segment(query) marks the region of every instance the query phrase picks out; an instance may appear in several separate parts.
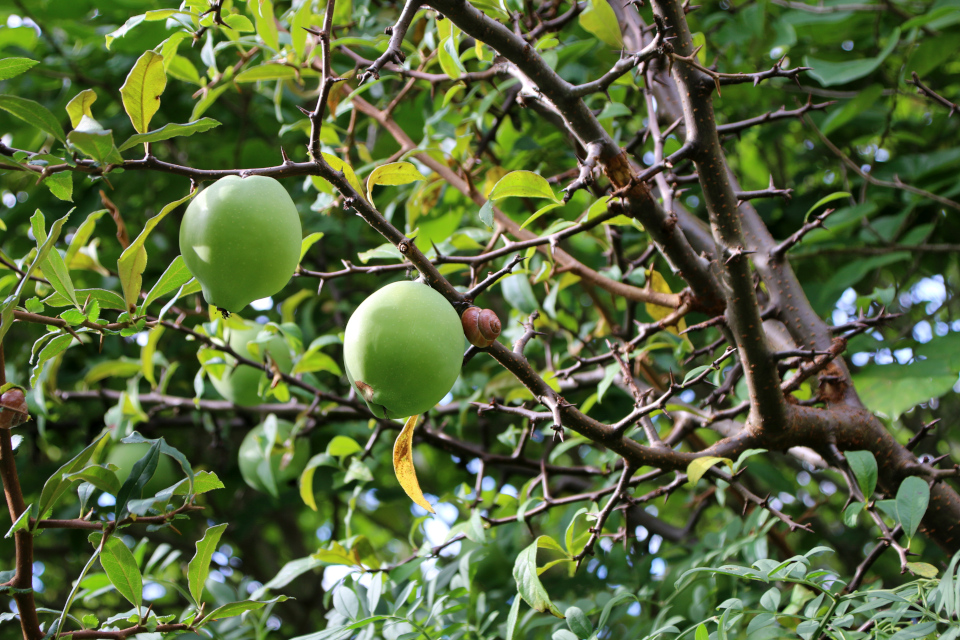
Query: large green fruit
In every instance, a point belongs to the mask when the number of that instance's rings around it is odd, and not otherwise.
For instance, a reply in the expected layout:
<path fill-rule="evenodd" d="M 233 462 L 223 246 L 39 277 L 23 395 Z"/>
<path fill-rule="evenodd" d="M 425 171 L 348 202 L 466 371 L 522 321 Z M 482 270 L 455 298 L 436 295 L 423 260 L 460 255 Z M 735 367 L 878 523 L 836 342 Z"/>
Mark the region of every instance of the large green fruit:
<path fill-rule="evenodd" d="M 288 455 L 290 450 L 284 445 L 294 426 L 291 422 L 277 419 L 277 437 L 269 458 L 269 469 L 275 481 L 275 485 L 279 490 L 289 481 L 298 477 L 305 467 L 310 455 L 308 442 L 301 437 L 294 442 L 292 457 Z M 249 431 L 241 443 L 238 456 L 240 469 L 243 479 L 252 488 L 263 493 L 275 493 L 269 490 L 264 477 L 267 472 L 267 459 L 265 452 L 267 441 L 264 431 L 264 423 Z"/>
<path fill-rule="evenodd" d="M 145 443 L 135 444 L 117 443 L 111 450 L 105 462 L 116 464 L 119 468 L 116 474 L 122 484 L 129 476 L 135 463 L 139 461 L 148 451 L 151 445 Z M 178 467 L 170 457 L 161 453 L 159 457 L 155 472 L 144 488 L 143 495 L 151 496 L 185 478 L 183 474 L 178 472 Z"/>
<path fill-rule="evenodd" d="M 281 290 L 291 278 L 299 261 L 302 236 L 300 219 L 292 199 L 280 183 L 273 178 L 262 176 L 227 176 L 210 185 L 190 202 L 180 227 L 180 250 L 188 269 L 200 282 L 204 297 L 208 303 L 230 312 L 238 312 L 252 301 L 271 296 Z"/>
<path fill-rule="evenodd" d="M 464 334 L 459 316 L 449 302 L 439 293 L 425 284 L 407 281 L 390 284 L 374 293 L 359 306 L 348 322 L 344 339 L 344 363 L 348 379 L 376 416 L 390 418 L 401 418 L 424 413 L 436 405 L 452 388 L 460 372 L 464 348 Z"/>
<path fill-rule="evenodd" d="M 266 375 L 264 371 L 247 365 L 234 366 L 237 362 L 231 355 L 224 354 L 227 365 L 221 379 L 211 375 L 210 379 L 215 389 L 226 399 L 238 405 L 249 406 L 260 404 L 262 400 L 258 393 L 261 376 Z M 227 328 L 224 335 L 230 347 L 238 354 L 252 360 L 257 358 L 247 349 L 247 344 L 256 339 L 263 326 L 257 323 L 245 323 L 246 329 Z M 289 373 L 293 366 L 288 346 L 282 336 L 275 334 L 265 343 L 259 343 L 261 360 L 265 362 L 264 353 L 268 353 L 283 373 Z"/>

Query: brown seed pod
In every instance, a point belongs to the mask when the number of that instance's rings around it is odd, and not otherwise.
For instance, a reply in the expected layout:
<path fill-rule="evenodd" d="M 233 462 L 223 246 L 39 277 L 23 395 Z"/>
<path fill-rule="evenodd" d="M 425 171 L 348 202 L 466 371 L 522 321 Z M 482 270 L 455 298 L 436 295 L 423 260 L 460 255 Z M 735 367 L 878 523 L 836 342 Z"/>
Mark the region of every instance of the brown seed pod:
<path fill-rule="evenodd" d="M 495 312 L 489 309 L 482 309 L 474 306 L 468 308 L 461 317 L 464 333 L 471 344 L 480 348 L 486 348 L 494 342 L 501 332 L 501 324 Z"/>

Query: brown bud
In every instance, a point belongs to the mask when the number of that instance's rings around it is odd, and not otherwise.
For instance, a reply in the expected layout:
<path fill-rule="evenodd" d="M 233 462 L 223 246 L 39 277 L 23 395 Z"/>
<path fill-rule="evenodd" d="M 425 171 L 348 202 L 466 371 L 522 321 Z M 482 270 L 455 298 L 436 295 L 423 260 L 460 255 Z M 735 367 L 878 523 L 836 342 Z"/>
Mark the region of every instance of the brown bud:
<path fill-rule="evenodd" d="M 501 332 L 501 324 L 495 312 L 489 309 L 482 309 L 474 306 L 468 308 L 461 317 L 464 333 L 471 344 L 480 348 L 486 348 L 494 342 Z"/>

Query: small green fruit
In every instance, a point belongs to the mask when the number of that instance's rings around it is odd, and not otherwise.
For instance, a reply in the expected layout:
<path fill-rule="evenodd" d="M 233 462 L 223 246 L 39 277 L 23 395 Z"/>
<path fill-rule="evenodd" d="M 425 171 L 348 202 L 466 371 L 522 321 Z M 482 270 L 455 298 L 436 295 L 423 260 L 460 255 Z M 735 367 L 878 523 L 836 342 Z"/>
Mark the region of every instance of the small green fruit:
<path fill-rule="evenodd" d="M 148 451 L 151 445 L 145 443 L 135 444 L 128 444 L 120 443 L 113 446 L 107 458 L 106 462 L 117 465 L 118 469 L 116 474 L 122 485 L 129 476 L 135 463 L 139 461 Z M 143 492 L 143 496 L 152 496 L 185 478 L 183 474 L 177 471 L 177 466 L 169 456 L 160 453 L 154 474 L 145 486 Z"/>
<path fill-rule="evenodd" d="M 266 375 L 264 371 L 247 365 L 236 366 L 236 360 L 228 354 L 223 354 L 226 362 L 226 368 L 221 378 L 210 375 L 210 380 L 216 390 L 226 399 L 238 405 L 249 406 L 260 404 L 262 400 L 258 392 L 261 377 Z M 257 358 L 248 349 L 247 344 L 256 339 L 263 327 L 260 323 L 244 323 L 246 329 L 227 328 L 224 333 L 227 343 L 237 354 L 252 360 Z M 278 334 L 274 334 L 266 343 L 259 343 L 261 361 L 266 361 L 264 354 L 269 354 L 283 373 L 289 373 L 293 366 L 287 342 Z"/>
<path fill-rule="evenodd" d="M 390 284 L 374 293 L 359 306 L 348 322 L 344 339 L 344 364 L 348 379 L 375 415 L 386 418 L 401 418 L 424 413 L 436 405 L 452 388 L 460 372 L 464 348 L 464 334 L 458 313 L 442 295 L 427 285 L 408 281 Z"/>
<path fill-rule="evenodd" d="M 277 419 L 277 437 L 269 456 L 269 471 L 275 481 L 275 485 L 279 489 L 289 481 L 298 477 L 305 467 L 310 455 L 308 442 L 302 438 L 297 439 L 293 445 L 292 451 L 284 445 L 294 426 L 291 422 Z M 242 477 L 251 488 L 264 493 L 273 493 L 268 487 L 264 478 L 267 473 L 267 458 L 265 454 L 267 443 L 263 423 L 247 433 L 239 448 L 239 465 Z"/>
<path fill-rule="evenodd" d="M 299 216 L 291 197 L 277 180 L 265 176 L 227 176 L 210 185 L 190 202 L 180 227 L 180 250 L 188 269 L 200 282 L 204 297 L 209 304 L 230 312 L 238 312 L 252 301 L 271 296 L 281 290 L 291 278 L 299 262 L 302 234 Z"/>

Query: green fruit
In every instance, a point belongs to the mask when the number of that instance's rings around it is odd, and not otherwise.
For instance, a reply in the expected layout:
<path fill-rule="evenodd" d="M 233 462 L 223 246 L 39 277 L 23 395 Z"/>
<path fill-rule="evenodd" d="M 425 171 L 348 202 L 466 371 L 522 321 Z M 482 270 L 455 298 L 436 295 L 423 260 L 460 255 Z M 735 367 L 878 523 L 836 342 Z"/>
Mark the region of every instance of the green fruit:
<path fill-rule="evenodd" d="M 460 318 L 449 302 L 439 293 L 427 285 L 409 281 L 390 284 L 374 293 L 359 306 L 348 322 L 344 339 L 344 364 L 348 379 L 376 416 L 388 418 L 401 418 L 424 413 L 436 405 L 450 390 L 457 379 L 461 367 L 465 340 Z"/>
<path fill-rule="evenodd" d="M 216 390 L 226 399 L 238 405 L 249 406 L 260 404 L 262 400 L 258 392 L 261 377 L 266 375 L 263 370 L 246 365 L 235 366 L 236 360 L 228 354 L 223 354 L 226 362 L 226 369 L 220 378 L 211 375 L 210 380 Z M 248 343 L 256 339 L 264 325 L 256 323 L 243 323 L 249 328 L 243 329 L 227 328 L 224 333 L 226 341 L 235 352 L 248 359 L 257 360 L 247 347 Z M 265 354 L 269 354 L 283 373 L 289 373 L 293 366 L 287 342 L 278 334 L 274 334 L 266 343 L 259 343 L 261 361 L 266 362 Z"/>
<path fill-rule="evenodd" d="M 298 477 L 305 467 L 310 455 L 309 444 L 305 439 L 299 438 L 294 442 L 292 456 L 289 456 L 290 450 L 284 445 L 294 426 L 291 422 L 277 419 L 277 437 L 269 457 L 269 469 L 275 481 L 275 486 L 279 489 L 289 481 Z M 268 487 L 264 477 L 267 473 L 267 458 L 264 453 L 267 443 L 263 423 L 248 432 L 240 446 L 238 459 L 242 478 L 252 488 L 261 492 L 275 494 Z"/>
<path fill-rule="evenodd" d="M 291 278 L 299 262 L 302 234 L 300 219 L 292 199 L 280 183 L 273 178 L 262 176 L 227 176 L 210 185 L 190 202 L 180 227 L 180 250 L 188 269 L 200 282 L 204 297 L 208 303 L 230 312 L 237 312 L 254 300 L 271 296 L 281 290 Z"/>
<path fill-rule="evenodd" d="M 120 443 L 113 446 L 107 458 L 106 462 L 117 465 L 118 469 L 116 474 L 122 485 L 129 476 L 135 463 L 145 456 L 151 445 L 145 443 L 135 444 L 128 444 Z M 158 492 L 171 486 L 184 478 L 183 474 L 178 472 L 178 467 L 170 457 L 161 453 L 154 474 L 144 487 L 143 496 L 153 496 Z"/>

